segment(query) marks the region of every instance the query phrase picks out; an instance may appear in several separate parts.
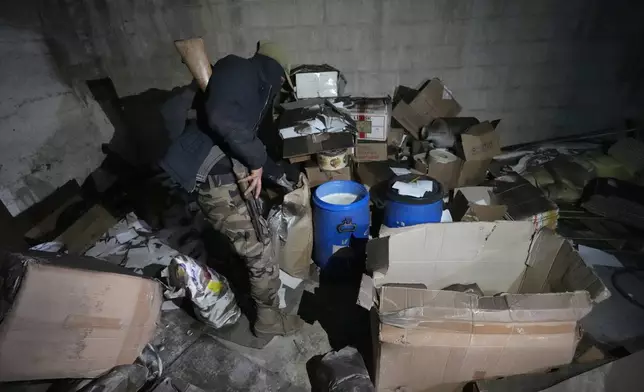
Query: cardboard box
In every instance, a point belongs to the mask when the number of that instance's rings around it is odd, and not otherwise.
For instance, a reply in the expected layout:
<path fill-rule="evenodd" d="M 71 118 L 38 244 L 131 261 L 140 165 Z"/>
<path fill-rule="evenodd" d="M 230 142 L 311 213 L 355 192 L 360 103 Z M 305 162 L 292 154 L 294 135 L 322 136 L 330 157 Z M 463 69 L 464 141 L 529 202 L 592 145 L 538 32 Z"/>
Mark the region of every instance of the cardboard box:
<path fill-rule="evenodd" d="M 309 183 L 310 187 L 314 187 L 331 180 L 351 180 L 351 168 L 350 166 L 334 171 L 322 171 L 319 167 L 315 162 L 309 161 L 306 165 L 305 170 Z"/>
<path fill-rule="evenodd" d="M 392 115 L 409 133 L 417 139 L 420 139 L 420 129 L 424 126 L 428 125 L 433 119 L 441 117 L 456 117 L 461 110 L 461 107 L 452 95 L 451 91 L 445 87 L 439 79 L 435 78 L 429 81 L 422 86 L 415 95 L 408 92 L 412 90 L 401 85 L 405 90 L 401 100 L 395 105 Z"/>
<path fill-rule="evenodd" d="M 460 155 L 467 161 L 472 161 L 491 160 L 497 155 L 501 154 L 500 138 L 493 125 L 489 121 L 485 121 L 478 124 L 471 126 L 465 133 L 461 134 Z"/>
<path fill-rule="evenodd" d="M 370 188 L 384 181 L 386 181 L 394 177 L 395 175 L 391 169 L 389 162 L 384 162 L 374 162 L 358 163 L 356 169 L 356 179 L 362 184 Z"/>
<path fill-rule="evenodd" d="M 493 194 L 493 188 L 489 187 L 464 187 L 455 189 L 454 199 L 449 203 L 449 210 L 452 217 L 455 222 L 471 222 L 480 221 L 491 222 L 503 219 L 507 210 L 507 206 L 498 204 Z"/>
<path fill-rule="evenodd" d="M 356 121 L 356 126 L 358 130 L 358 140 L 382 141 L 383 142 L 387 141 L 390 127 L 391 117 L 391 100 L 387 97 L 382 98 L 352 98 L 351 101 L 352 106 L 348 108 L 352 118 Z"/>
<path fill-rule="evenodd" d="M 339 76 L 339 72 L 335 71 L 329 71 L 327 72 L 311 72 L 297 73 L 295 76 L 295 86 L 298 99 L 307 98 L 316 98 L 320 97 L 325 98 L 338 97 L 343 95 L 345 81 Z"/>
<path fill-rule="evenodd" d="M 19 254 L 0 252 L 0 265 L 6 273 L 4 278 L 21 284 L 14 294 L 11 290 L 0 292 L 1 300 L 10 306 L 8 312 L 0 317 L 0 381 L 70 378 L 93 378 L 116 366 L 133 362 L 153 335 L 163 299 L 159 283 L 153 280 L 142 278 L 123 268 L 94 258 L 78 256 L 66 256 L 56 257 L 45 253 Z"/>
<path fill-rule="evenodd" d="M 388 152 L 387 154 L 388 144 L 385 142 L 362 142 L 360 141 L 356 143 L 355 152 L 355 158 L 356 162 L 362 162 L 385 161 L 388 159 Z"/>
<path fill-rule="evenodd" d="M 376 378 L 378 390 L 430 390 L 441 385 L 543 370 L 569 363 L 573 358 L 579 337 L 577 322 L 591 310 L 592 305 L 609 297 L 610 293 L 567 241 L 548 229 L 536 233 L 530 222 L 498 221 L 430 224 L 407 227 L 387 237 L 371 240 L 367 245 L 367 266 L 374 274 L 374 284 L 381 287 L 379 311 L 381 323 L 379 329 L 380 349 L 377 356 Z M 465 284 L 476 283 L 487 296 L 441 290 L 455 283 Z M 403 284 L 408 287 L 382 287 L 386 284 Z"/>
<path fill-rule="evenodd" d="M 433 162 L 428 163 L 423 153 L 414 157 L 415 168 L 438 180 L 446 189 L 450 190 L 457 187 L 474 186 L 478 185 L 485 180 L 488 168 L 493 157 L 501 153 L 500 140 L 493 124 L 486 121 L 469 128 L 467 132 L 461 135 L 461 142 L 458 147 L 458 159 L 447 163 Z"/>
<path fill-rule="evenodd" d="M 70 254 L 82 254 L 85 250 L 91 246 L 110 228 L 119 221 L 99 204 L 93 206 L 60 235 L 56 240 L 62 242 L 66 247 Z"/>
<path fill-rule="evenodd" d="M 405 133 L 403 128 L 391 128 L 389 132 L 389 134 L 387 140 L 388 145 L 392 146 L 396 148 L 402 148 L 403 144 L 405 140 Z"/>
<path fill-rule="evenodd" d="M 353 134 L 348 132 L 338 132 L 336 133 L 325 133 L 315 134 L 299 137 L 291 138 L 283 140 L 283 158 L 290 158 L 299 157 L 337 149 L 350 148 L 354 147 L 355 143 Z"/>

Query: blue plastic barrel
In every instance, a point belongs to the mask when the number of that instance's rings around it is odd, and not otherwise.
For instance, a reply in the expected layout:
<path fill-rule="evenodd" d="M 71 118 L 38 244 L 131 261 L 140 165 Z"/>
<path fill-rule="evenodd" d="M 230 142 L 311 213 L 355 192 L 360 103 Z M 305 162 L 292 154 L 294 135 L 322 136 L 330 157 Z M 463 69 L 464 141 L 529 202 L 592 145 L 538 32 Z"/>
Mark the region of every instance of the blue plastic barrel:
<path fill-rule="evenodd" d="M 336 180 L 324 183 L 317 187 L 313 195 L 313 206 L 314 239 L 313 260 L 322 270 L 326 266 L 333 253 L 340 248 L 347 247 L 352 236 L 358 238 L 368 238 L 370 222 L 369 193 L 363 185 L 353 181 Z"/>
<path fill-rule="evenodd" d="M 398 176 L 389 181 L 386 197 L 384 216 L 384 225 L 391 228 L 409 226 L 427 223 L 436 223 L 441 221 L 443 206 L 443 190 L 441 184 L 429 176 L 410 174 Z M 433 186 L 432 192 L 426 192 L 423 197 L 417 198 L 412 196 L 400 195 L 397 190 L 392 188 L 395 182 L 410 182 L 416 180 L 433 180 Z"/>

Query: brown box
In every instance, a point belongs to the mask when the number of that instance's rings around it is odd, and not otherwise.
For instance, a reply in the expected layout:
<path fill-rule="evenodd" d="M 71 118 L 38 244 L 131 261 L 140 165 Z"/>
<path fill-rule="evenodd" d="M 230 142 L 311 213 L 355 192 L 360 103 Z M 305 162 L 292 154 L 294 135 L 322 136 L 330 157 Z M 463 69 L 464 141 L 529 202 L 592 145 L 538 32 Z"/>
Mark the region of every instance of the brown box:
<path fill-rule="evenodd" d="M 493 157 L 501 153 L 499 138 L 494 126 L 487 121 L 473 126 L 465 133 L 461 135 L 462 141 L 457 149 L 460 156 L 457 160 L 447 163 L 432 162 L 428 163 L 423 154 L 414 156 L 415 168 L 438 180 L 443 186 L 449 190 L 459 187 L 478 185 L 485 180 L 486 174 Z"/>
<path fill-rule="evenodd" d="M 433 119 L 441 117 L 456 117 L 461 110 L 461 107 L 452 95 L 451 91 L 448 90 L 439 79 L 435 78 L 429 81 L 422 86 L 415 95 L 408 93 L 395 105 L 392 115 L 409 133 L 417 139 L 420 139 L 419 131 L 424 126 L 429 124 Z M 406 87 L 405 90 L 411 90 Z"/>
<path fill-rule="evenodd" d="M 507 210 L 507 206 L 497 204 L 491 187 L 464 187 L 455 189 L 454 199 L 449 203 L 449 210 L 454 222 L 463 222 L 480 221 L 491 222 L 503 219 Z"/>
<path fill-rule="evenodd" d="M 442 385 L 544 370 L 572 362 L 579 336 L 577 322 L 590 311 L 593 305 L 609 297 L 610 293 L 567 241 L 550 230 L 535 231 L 531 222 L 496 221 L 428 224 L 399 229 L 387 237 L 370 240 L 367 246 L 367 266 L 374 274 L 375 287 L 381 287 L 379 304 L 380 321 L 375 369 L 378 390 L 432 390 Z M 455 283 L 478 285 L 486 296 L 480 297 L 474 294 L 441 290 Z"/>
<path fill-rule="evenodd" d="M 70 378 L 94 378 L 118 365 L 130 364 L 136 359 L 155 331 L 163 299 L 159 283 L 153 280 L 142 278 L 123 268 L 94 258 L 78 256 L 62 256 L 58 258 L 48 255 L 14 254 L 2 252 L 0 256 L 0 265 L 7 268 L 4 278 L 14 282 L 21 282 L 14 297 L 11 290 L 0 294 L 0 300 L 10 306 L 6 314 L 0 314 L 0 381 Z"/>
<path fill-rule="evenodd" d="M 371 142 L 357 141 L 355 149 L 355 158 L 356 162 L 362 162 L 385 161 L 388 159 L 387 150 L 388 146 L 386 142 Z"/>
<path fill-rule="evenodd" d="M 310 161 L 306 163 L 305 171 L 308 178 L 310 187 L 314 187 L 331 180 L 351 180 L 351 170 L 350 166 L 338 170 L 332 171 L 322 171 L 319 167 L 315 162 Z"/>
<path fill-rule="evenodd" d="M 480 161 L 494 158 L 494 156 L 501 154 L 500 138 L 493 125 L 489 121 L 485 121 L 478 124 L 471 126 L 465 133 L 461 134 L 461 156 L 467 161 Z"/>
<path fill-rule="evenodd" d="M 99 204 L 93 206 L 60 235 L 56 240 L 62 242 L 66 247 L 70 254 L 82 254 L 85 250 L 91 246 L 110 228 L 119 221 Z"/>
<path fill-rule="evenodd" d="M 384 181 L 386 181 L 394 177 L 395 175 L 391 169 L 388 162 L 384 162 L 369 162 L 357 164 L 356 173 L 357 181 L 370 188 Z"/>
<path fill-rule="evenodd" d="M 292 158 L 311 155 L 316 153 L 338 149 L 354 147 L 355 143 L 353 134 L 349 132 L 329 132 L 325 133 L 313 134 L 310 135 L 285 139 L 283 141 L 283 158 Z"/>

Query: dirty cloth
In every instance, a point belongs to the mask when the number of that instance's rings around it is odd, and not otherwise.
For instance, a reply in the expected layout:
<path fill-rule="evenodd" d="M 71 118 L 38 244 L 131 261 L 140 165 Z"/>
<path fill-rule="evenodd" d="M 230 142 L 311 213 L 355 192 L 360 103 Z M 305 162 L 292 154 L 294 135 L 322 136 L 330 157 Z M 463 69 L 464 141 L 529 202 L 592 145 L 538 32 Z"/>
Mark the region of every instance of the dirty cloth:
<path fill-rule="evenodd" d="M 164 292 L 165 297 L 171 299 L 188 296 L 193 304 L 196 316 L 211 327 L 218 328 L 235 324 L 241 316 L 241 312 L 236 303 L 234 295 L 226 279 L 207 266 L 200 264 L 192 258 L 182 255 L 178 255 L 172 259 L 169 266 L 162 271 L 162 277 L 167 278 L 169 287 Z"/>
<path fill-rule="evenodd" d="M 263 242 L 257 238 L 246 203 L 243 199 L 233 174 L 208 176 L 208 181 L 199 187 L 197 202 L 206 218 L 216 231 L 226 237 L 233 250 L 246 264 L 249 270 L 252 297 L 259 306 L 278 308 L 279 303 L 278 292 L 280 286 L 279 273 L 279 267 L 276 262 L 273 244 L 269 235 Z M 267 223 L 263 222 L 261 226 L 266 227 Z"/>

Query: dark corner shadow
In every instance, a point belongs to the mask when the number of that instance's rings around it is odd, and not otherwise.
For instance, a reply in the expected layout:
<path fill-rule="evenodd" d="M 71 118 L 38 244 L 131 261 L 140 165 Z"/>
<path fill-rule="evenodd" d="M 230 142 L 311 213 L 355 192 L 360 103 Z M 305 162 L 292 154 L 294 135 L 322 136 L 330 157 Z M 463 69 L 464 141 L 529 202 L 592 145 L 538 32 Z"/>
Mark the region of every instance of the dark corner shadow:
<path fill-rule="evenodd" d="M 354 346 L 362 356 L 372 379 L 374 375 L 372 333 L 372 313 L 356 304 L 362 275 L 365 270 L 365 252 L 366 240 L 352 238 L 350 246 L 342 249 L 334 254 L 327 265 L 320 273 L 319 287 L 312 293 L 304 291 L 298 313 L 303 320 L 311 324 L 318 321 L 327 334 L 332 349 L 336 351 L 348 346 Z M 315 359 L 307 368 L 316 364 Z"/>

